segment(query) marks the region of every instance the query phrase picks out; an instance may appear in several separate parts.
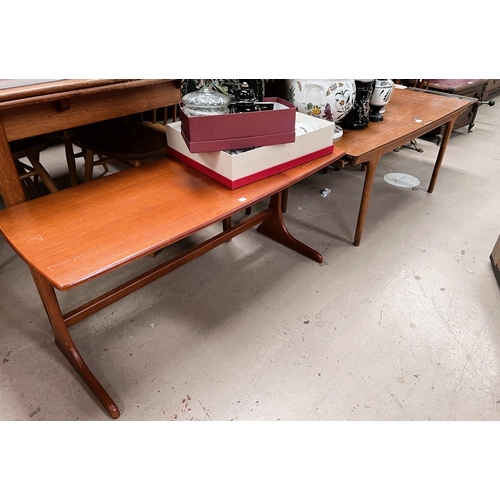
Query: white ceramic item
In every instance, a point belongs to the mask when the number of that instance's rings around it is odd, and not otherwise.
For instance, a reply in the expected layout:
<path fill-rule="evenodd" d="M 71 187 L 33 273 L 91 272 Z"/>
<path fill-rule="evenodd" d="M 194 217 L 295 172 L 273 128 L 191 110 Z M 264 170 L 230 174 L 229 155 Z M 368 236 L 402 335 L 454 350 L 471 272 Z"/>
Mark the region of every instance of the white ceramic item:
<path fill-rule="evenodd" d="M 298 111 L 312 116 L 334 122 L 340 121 L 352 108 L 355 100 L 356 88 L 354 79 L 296 79 L 288 81 L 289 99 L 291 103 L 295 105 Z M 337 124 L 334 138 L 340 137 L 343 133 L 341 128 Z"/>
<path fill-rule="evenodd" d="M 393 93 L 395 86 L 394 82 L 389 79 L 376 79 L 375 82 L 370 103 L 371 112 L 370 113 L 370 121 L 383 121 L 383 114 L 388 103 Z"/>

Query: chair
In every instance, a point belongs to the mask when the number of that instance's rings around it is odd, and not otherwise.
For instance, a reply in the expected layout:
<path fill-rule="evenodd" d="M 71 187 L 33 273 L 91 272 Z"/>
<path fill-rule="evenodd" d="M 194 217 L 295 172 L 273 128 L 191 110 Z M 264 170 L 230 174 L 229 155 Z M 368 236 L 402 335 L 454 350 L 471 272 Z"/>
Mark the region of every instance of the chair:
<path fill-rule="evenodd" d="M 108 172 L 108 163 L 114 162 L 127 167 L 132 167 L 166 155 L 167 147 L 165 126 L 168 120 L 178 120 L 177 104 L 160 110 L 154 110 L 134 116 L 110 120 L 81 127 L 75 130 L 65 138 L 67 159 L 69 166 L 71 161 L 72 148 L 68 148 L 68 140 L 83 151 L 74 155 L 74 157 L 83 156 L 85 160 L 84 182 L 92 180 L 94 166 L 103 165 L 106 172 Z"/>
<path fill-rule="evenodd" d="M 44 139 L 37 137 L 11 141 L 10 146 L 13 159 L 17 169 L 25 195 L 29 199 L 38 197 L 42 195 L 39 189 L 38 181 L 40 179 L 50 193 L 54 193 L 59 190 L 51 177 L 40 162 L 40 153 L 48 148 L 48 143 Z M 28 165 L 20 160 L 26 158 L 28 159 L 31 165 Z"/>

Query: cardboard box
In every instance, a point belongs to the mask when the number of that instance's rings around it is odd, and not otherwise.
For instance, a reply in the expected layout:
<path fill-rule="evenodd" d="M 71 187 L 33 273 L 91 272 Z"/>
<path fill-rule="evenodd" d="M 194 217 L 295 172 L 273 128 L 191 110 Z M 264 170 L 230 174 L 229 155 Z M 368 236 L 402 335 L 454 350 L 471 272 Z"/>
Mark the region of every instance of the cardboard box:
<path fill-rule="evenodd" d="M 499 285 L 500 287 L 500 237 L 499 237 L 496 243 L 490 256 L 490 258 L 493 268 L 493 270 Z"/>
<path fill-rule="evenodd" d="M 215 151 L 191 154 L 181 134 L 181 122 L 175 122 L 167 125 L 167 149 L 170 154 L 228 187 L 234 189 L 296 166 L 334 151 L 333 136 L 335 128 L 335 123 L 316 118 L 300 113 L 295 113 L 297 123 L 317 123 L 318 129 L 303 135 L 297 136 L 295 142 L 291 143 L 259 147 L 236 155 L 232 155 L 225 151 Z"/>
<path fill-rule="evenodd" d="M 182 125 L 181 129 L 185 141 L 191 153 L 236 149 L 295 142 L 295 107 L 290 103 L 282 99 L 269 97 L 262 100 L 266 102 L 272 102 L 274 105 L 272 110 L 209 116 L 187 116 L 181 108 L 180 115 Z"/>

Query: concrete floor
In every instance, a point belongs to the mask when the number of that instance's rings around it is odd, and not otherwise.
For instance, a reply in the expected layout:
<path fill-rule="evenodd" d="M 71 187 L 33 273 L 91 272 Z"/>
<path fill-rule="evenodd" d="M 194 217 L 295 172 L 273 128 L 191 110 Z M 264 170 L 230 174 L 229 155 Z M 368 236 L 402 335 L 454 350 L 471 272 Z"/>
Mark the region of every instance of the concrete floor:
<path fill-rule="evenodd" d="M 352 245 L 364 175 L 357 166 L 315 175 L 291 188 L 286 221 L 292 234 L 324 254 L 324 264 L 316 264 L 251 230 L 70 329 L 79 351 L 121 409 L 121 420 L 305 421 L 372 420 L 498 420 L 500 416 L 500 292 L 488 258 L 500 232 L 500 105 L 480 107 L 473 134 L 465 128 L 453 132 L 434 194 L 425 192 L 438 149 L 434 141 L 419 139 L 423 154 L 407 147 L 383 157 L 378 168 L 361 246 Z M 54 344 L 51 329 L 27 268 L 2 239 L 0 243 L 0 420 L 109 420 L 108 416 Z M 217 225 L 151 259 L 149 258 L 59 297 L 64 311 L 178 250 L 214 233 Z M 384 181 L 384 175 L 393 172 L 412 174 L 422 182 L 417 189 L 395 187 Z M 41 157 L 54 176 L 65 173 L 62 148 L 56 146 Z M 319 193 L 326 187 L 332 192 L 324 198 Z"/>

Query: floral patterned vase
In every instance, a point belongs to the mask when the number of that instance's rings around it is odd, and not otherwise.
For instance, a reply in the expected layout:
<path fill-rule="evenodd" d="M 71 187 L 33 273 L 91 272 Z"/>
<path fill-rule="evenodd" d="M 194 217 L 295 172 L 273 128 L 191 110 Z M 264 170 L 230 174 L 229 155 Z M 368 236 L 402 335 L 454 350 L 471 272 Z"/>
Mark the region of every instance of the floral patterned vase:
<path fill-rule="evenodd" d="M 299 112 L 330 121 L 337 122 L 347 115 L 354 105 L 356 92 L 355 80 L 351 79 L 315 79 L 289 80 L 288 88 L 289 90 L 289 101 L 294 104 Z M 336 130 L 334 135 L 334 139 L 342 136 L 342 129 L 336 124 Z"/>

